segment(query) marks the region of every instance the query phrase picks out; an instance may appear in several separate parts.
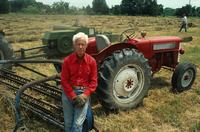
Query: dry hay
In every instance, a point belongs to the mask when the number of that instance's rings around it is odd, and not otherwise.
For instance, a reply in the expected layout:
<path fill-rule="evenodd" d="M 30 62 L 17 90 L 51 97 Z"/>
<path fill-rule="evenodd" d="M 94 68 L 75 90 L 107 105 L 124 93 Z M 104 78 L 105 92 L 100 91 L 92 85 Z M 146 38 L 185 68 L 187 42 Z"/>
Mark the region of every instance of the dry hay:
<path fill-rule="evenodd" d="M 199 110 L 199 102 L 195 103 L 191 103 L 190 98 L 194 93 L 195 89 L 199 88 L 199 83 L 197 80 L 199 80 L 199 68 L 197 68 L 197 79 L 193 85 L 192 89 L 181 94 L 177 93 L 178 92 L 172 90 L 171 81 L 172 73 L 162 69 L 162 70 L 157 73 L 151 81 L 151 86 L 148 92 L 148 97 L 144 99 L 143 104 L 133 110 L 124 111 L 120 111 L 119 114 L 114 114 L 109 112 L 99 103 L 95 93 L 91 94 L 92 107 L 94 114 L 95 121 L 101 126 L 101 131 L 167 131 L 165 130 L 174 131 L 192 131 L 191 127 L 192 128 L 195 124 L 192 122 L 195 120 L 199 121 Z M 27 36 L 38 36 L 37 41 L 29 42 L 12 43 L 13 49 L 18 50 L 21 48 L 29 48 L 42 45 L 42 41 L 41 40 L 46 30 L 51 30 L 54 24 L 60 24 L 73 25 L 76 21 L 77 18 L 81 18 L 78 24 L 80 26 L 84 24 L 89 27 L 93 27 L 97 30 L 107 31 L 111 31 L 115 34 L 121 34 L 125 30 L 129 28 L 133 28 L 137 30 L 136 37 L 143 30 L 149 31 L 146 36 L 163 36 L 167 35 L 169 36 L 173 35 L 178 36 L 182 34 L 185 37 L 189 37 L 192 35 L 189 33 L 186 34 L 177 32 L 179 31 L 181 19 L 179 18 L 161 18 L 153 17 L 113 16 L 81 16 L 77 15 L 73 16 L 69 15 L 65 16 L 61 15 L 55 15 L 39 16 L 39 20 L 35 15 L 29 18 L 23 16 L 15 17 L 20 21 L 24 20 L 23 25 L 22 23 L 18 24 L 13 22 L 7 23 L 7 21 L 12 19 L 2 18 L 5 19 L 4 27 L 8 27 L 4 31 L 6 33 L 10 33 L 10 36 L 5 36 L 10 40 L 14 39 L 13 42 L 20 41 L 25 41 Z M 161 113 L 156 113 L 159 111 L 155 111 L 155 106 L 165 106 L 169 108 L 174 107 L 174 106 L 170 104 L 171 100 L 181 97 L 184 99 L 183 104 L 187 110 L 185 113 L 179 113 L 180 120 L 183 124 L 180 126 L 173 126 L 172 123 L 165 119 Z M 46 129 L 42 121 L 38 121 L 34 118 L 28 127 L 28 128 L 32 128 L 32 131 L 38 131 L 40 126 L 41 131 L 53 131 L 50 129 Z M 41 73 L 51 74 L 54 67 L 52 69 L 48 64 L 39 68 Z M 185 45 L 190 46 L 188 45 L 192 44 L 193 46 L 198 45 L 199 39 L 197 35 L 194 34 L 192 43 L 184 44 L 183 42 L 183 49 Z M 31 76 L 31 74 L 18 69 L 13 68 L 14 71 L 19 71 L 21 76 Z M 10 131 L 9 126 L 9 122 L 2 127 L 7 131 Z M 5 116 L 1 117 L 0 122 L 4 121 L 6 116 L 10 114 L 4 114 Z M 37 53 L 37 50 L 32 52 L 27 52 L 27 55 L 32 55 L 32 53 Z M 10 127 L 13 131 L 13 127 L 17 124 L 11 124 Z M 48 126 L 54 127 L 54 125 L 50 124 Z M 11 117 L 10 119 L 14 120 L 15 117 Z M 34 66 L 32 65 L 28 65 L 30 68 Z M 183 119 L 188 116 L 188 120 Z M 1 130 L 1 123 L 0 125 L 0 132 Z M 193 116 L 190 119 L 189 116 Z M 31 127 L 35 125 L 37 127 Z M 44 20 L 47 22 L 42 22 Z M 190 22 L 190 19 L 187 20 Z M 193 29 L 195 30 L 195 26 Z M 198 23 L 197 21 L 194 22 Z"/>
<path fill-rule="evenodd" d="M 166 28 L 162 27 L 155 27 L 154 30 L 156 31 L 160 31 Z"/>
<path fill-rule="evenodd" d="M 30 42 L 40 40 L 43 38 L 41 35 L 27 35 L 29 34 L 25 35 L 25 34 L 19 36 L 17 35 L 13 35 L 5 38 L 7 39 L 9 43 L 24 42 Z"/>
<path fill-rule="evenodd" d="M 16 116 L 15 117 L 14 104 L 14 98 L 15 98 L 14 94 L 7 89 L 6 88 L 5 86 L 1 85 L 0 86 L 0 107 L 1 105 L 0 110 L 0 131 L 2 131 L 2 132 L 6 130 L 7 131 L 12 131 L 14 129 Z"/>

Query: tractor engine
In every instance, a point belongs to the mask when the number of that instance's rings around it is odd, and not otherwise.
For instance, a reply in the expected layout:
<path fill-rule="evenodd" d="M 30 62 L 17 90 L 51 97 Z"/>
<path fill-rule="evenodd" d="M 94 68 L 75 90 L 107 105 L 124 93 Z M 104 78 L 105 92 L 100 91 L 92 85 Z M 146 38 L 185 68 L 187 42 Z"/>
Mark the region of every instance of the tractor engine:
<path fill-rule="evenodd" d="M 181 50 L 181 45 L 182 39 L 178 37 L 172 36 L 162 36 L 160 37 L 145 37 L 134 39 L 135 42 L 137 47 L 137 50 L 142 53 L 145 57 L 145 58 L 149 60 L 148 64 L 149 62 L 150 67 L 152 67 L 152 72 L 154 72 L 154 73 L 160 70 L 162 66 L 166 66 L 170 67 L 175 68 L 179 63 L 180 54 L 184 54 L 184 50 L 182 48 Z"/>

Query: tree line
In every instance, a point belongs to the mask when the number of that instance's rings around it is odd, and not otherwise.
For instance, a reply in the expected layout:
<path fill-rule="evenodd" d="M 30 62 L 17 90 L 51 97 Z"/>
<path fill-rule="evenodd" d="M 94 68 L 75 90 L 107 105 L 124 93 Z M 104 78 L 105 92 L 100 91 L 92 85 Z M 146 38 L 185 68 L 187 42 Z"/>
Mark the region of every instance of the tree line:
<path fill-rule="evenodd" d="M 106 0 L 93 0 L 92 3 L 92 7 L 89 5 L 85 7 L 83 6 L 82 8 L 78 8 L 74 6 L 69 6 L 69 2 L 65 2 L 61 0 L 59 2 L 55 2 L 50 6 L 51 5 L 46 5 L 41 2 L 37 2 L 34 0 L 2 0 L 4 1 L 0 1 L 0 14 L 16 13 L 29 14 L 66 14 L 81 15 L 79 14 L 86 15 L 123 15 L 138 16 L 136 15 L 145 16 L 180 16 L 184 13 L 188 16 L 195 16 L 200 17 L 200 7 L 193 7 L 190 5 L 186 5 L 180 8 L 175 9 L 169 8 L 167 8 L 163 9 L 163 5 L 161 4 L 157 4 L 157 0 L 122 0 L 120 5 L 115 5 L 110 8 L 108 6 L 106 2 Z"/>

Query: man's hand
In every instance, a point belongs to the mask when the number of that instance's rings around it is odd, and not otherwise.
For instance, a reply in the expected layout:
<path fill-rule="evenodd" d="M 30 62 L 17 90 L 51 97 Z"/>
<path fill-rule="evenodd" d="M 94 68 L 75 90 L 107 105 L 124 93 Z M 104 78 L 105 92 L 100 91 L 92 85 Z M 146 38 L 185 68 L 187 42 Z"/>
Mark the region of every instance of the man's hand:
<path fill-rule="evenodd" d="M 79 94 L 81 95 L 78 95 L 72 98 L 72 102 L 74 107 L 79 108 L 84 106 L 85 105 L 85 101 L 86 101 L 88 97 L 84 94 Z"/>

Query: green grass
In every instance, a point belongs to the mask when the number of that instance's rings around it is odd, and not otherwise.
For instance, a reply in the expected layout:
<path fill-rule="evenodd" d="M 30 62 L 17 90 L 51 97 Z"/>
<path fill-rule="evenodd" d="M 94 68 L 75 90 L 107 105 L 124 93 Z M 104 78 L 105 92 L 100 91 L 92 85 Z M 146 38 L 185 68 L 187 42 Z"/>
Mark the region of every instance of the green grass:
<path fill-rule="evenodd" d="M 200 130 L 200 121 L 196 121 L 196 124 L 192 127 L 192 131 L 195 132 L 199 132 Z"/>
<path fill-rule="evenodd" d="M 195 30 L 190 31 L 192 30 L 190 30 L 186 33 L 196 34 L 198 32 Z"/>
<path fill-rule="evenodd" d="M 191 101 L 193 104 L 200 103 L 200 99 L 197 94 L 192 94 L 190 98 L 191 98 Z"/>
<path fill-rule="evenodd" d="M 199 88 L 195 88 L 194 90 L 199 96 L 200 94 L 200 89 Z"/>
<path fill-rule="evenodd" d="M 191 47 L 191 46 L 184 49 L 185 51 L 185 55 L 184 53 L 181 57 L 181 63 L 183 61 L 187 61 L 192 62 L 196 64 L 200 64 L 200 47 L 199 46 Z"/>
<path fill-rule="evenodd" d="M 169 102 L 169 105 L 156 105 L 154 108 L 156 112 L 156 114 L 157 116 L 162 118 L 162 120 L 166 120 L 165 121 L 170 123 L 172 126 L 177 127 L 181 127 L 182 125 L 182 120 L 180 119 L 181 115 L 182 111 L 183 113 L 182 98 L 175 98 L 177 99 L 173 99 L 165 102 Z"/>

